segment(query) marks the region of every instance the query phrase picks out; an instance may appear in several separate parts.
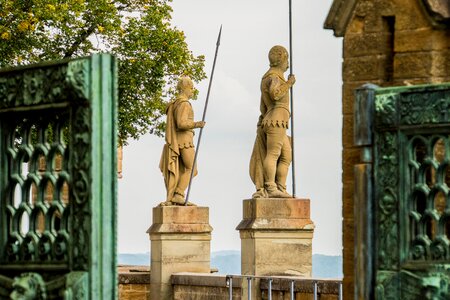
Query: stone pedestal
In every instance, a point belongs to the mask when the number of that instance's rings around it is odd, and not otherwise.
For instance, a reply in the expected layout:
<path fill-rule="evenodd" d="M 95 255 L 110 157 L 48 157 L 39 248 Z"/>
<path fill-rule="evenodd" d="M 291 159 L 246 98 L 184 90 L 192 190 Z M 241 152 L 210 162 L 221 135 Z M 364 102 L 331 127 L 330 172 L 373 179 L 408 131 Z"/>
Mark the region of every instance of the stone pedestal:
<path fill-rule="evenodd" d="M 212 227 L 209 224 L 209 208 L 205 207 L 181 206 L 153 207 L 153 223 L 147 232 L 150 236 L 151 244 L 151 287 L 150 289 L 151 299 L 172 299 L 172 292 L 171 277 L 172 273 L 187 272 L 210 273 L 210 244 Z"/>
<path fill-rule="evenodd" d="M 273 275 L 310 277 L 312 270 L 312 241 L 314 229 L 314 225 L 310 218 L 310 200 L 289 198 L 279 199 L 272 199 L 263 198 L 259 199 L 243 200 L 243 219 L 236 229 L 240 231 L 241 245 L 241 271 L 243 275 Z M 255 289 L 259 284 L 259 280 L 256 280 L 252 294 L 258 298 L 259 289 Z"/>

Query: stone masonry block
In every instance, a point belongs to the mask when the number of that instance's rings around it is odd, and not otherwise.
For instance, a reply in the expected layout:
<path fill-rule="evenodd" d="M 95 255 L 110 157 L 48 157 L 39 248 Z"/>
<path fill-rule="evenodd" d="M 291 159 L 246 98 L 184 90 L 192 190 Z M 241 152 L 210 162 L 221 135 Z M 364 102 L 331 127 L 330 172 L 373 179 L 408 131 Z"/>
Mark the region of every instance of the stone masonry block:
<path fill-rule="evenodd" d="M 397 31 L 395 34 L 395 49 L 395 53 L 412 52 L 433 51 L 446 50 L 450 47 L 450 32 L 445 30 L 437 30 L 430 28 L 420 28 L 413 30 L 407 30 Z"/>
<path fill-rule="evenodd" d="M 353 114 L 344 114 L 346 115 L 343 115 L 342 127 L 343 125 L 342 132 L 342 144 L 344 148 L 350 148 L 354 147 L 354 125 Z"/>
<path fill-rule="evenodd" d="M 433 77 L 446 77 L 450 76 L 450 50 L 442 50 L 444 51 L 439 51 L 433 52 L 433 62 L 432 73 Z M 450 40 L 450 36 L 447 38 Z M 432 81 L 436 82 L 436 79 Z M 450 30 L 448 33 L 450 34 Z"/>
<path fill-rule="evenodd" d="M 395 25 L 396 31 L 408 30 L 412 30 L 420 28 L 427 28 L 432 27 L 428 18 L 425 14 L 425 10 L 421 6 L 420 1 L 400 0 L 395 0 L 396 12 L 395 10 L 396 21 Z"/>
<path fill-rule="evenodd" d="M 398 79 L 419 78 L 423 78 L 430 77 L 433 63 L 432 62 L 432 53 L 426 51 L 424 52 L 415 52 L 399 53 L 395 55 L 394 60 L 394 78 Z"/>
<path fill-rule="evenodd" d="M 364 81 L 368 82 L 376 80 L 385 76 L 385 65 L 386 57 L 383 55 L 372 55 L 370 56 L 365 56 L 348 58 L 344 61 L 343 66 L 343 77 L 344 83 L 351 81 Z"/>
<path fill-rule="evenodd" d="M 354 180 L 354 171 L 353 169 L 355 164 L 359 163 L 360 159 L 360 149 L 356 148 L 344 148 L 343 151 L 343 181 L 350 181 Z"/>
<path fill-rule="evenodd" d="M 343 54 L 344 58 L 348 58 L 364 56 L 370 56 L 388 53 L 391 49 L 388 48 L 390 37 L 387 33 L 381 32 L 374 32 L 376 33 L 356 34 L 347 34 L 344 40 L 344 45 Z"/>
<path fill-rule="evenodd" d="M 354 214 L 353 210 L 354 198 L 353 200 L 354 192 L 354 181 L 347 181 L 343 182 L 343 191 L 342 210 L 343 218 L 347 219 L 348 218 L 352 218 Z"/>

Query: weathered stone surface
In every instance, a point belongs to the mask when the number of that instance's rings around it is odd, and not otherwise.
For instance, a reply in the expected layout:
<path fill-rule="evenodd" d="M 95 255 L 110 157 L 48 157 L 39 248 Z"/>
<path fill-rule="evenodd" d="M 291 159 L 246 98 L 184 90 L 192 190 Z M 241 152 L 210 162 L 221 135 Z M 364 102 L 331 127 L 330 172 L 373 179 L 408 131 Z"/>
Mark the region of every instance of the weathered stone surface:
<path fill-rule="evenodd" d="M 349 23 L 348 27 L 347 28 L 346 35 L 349 34 L 359 34 L 363 32 L 365 27 L 364 18 L 363 16 L 358 16 L 356 15 Z"/>
<path fill-rule="evenodd" d="M 177 273 L 172 276 L 172 283 L 174 287 L 174 299 L 196 299 L 200 300 L 221 299 L 228 299 L 229 291 L 226 284 L 226 276 L 221 275 L 186 273 Z M 331 299 L 335 300 L 339 299 L 339 292 L 341 281 L 337 280 L 318 280 L 306 279 L 298 277 L 280 277 L 276 278 L 272 278 L 272 299 L 279 299 L 281 300 L 290 299 L 290 284 L 294 280 L 294 299 L 313 299 L 314 283 L 317 282 L 318 299 Z M 233 299 L 247 299 L 247 292 L 248 284 L 246 278 L 233 277 Z M 262 294 L 258 297 L 252 292 L 254 299 L 268 299 L 268 279 L 264 278 L 255 282 L 254 278 L 251 285 Z"/>
<path fill-rule="evenodd" d="M 343 64 L 343 78 L 344 82 L 353 81 L 364 81 L 368 82 L 376 80 L 380 78 L 384 78 L 385 74 L 385 63 L 386 57 L 383 55 L 376 55 L 372 56 L 352 57 L 346 59 Z"/>
<path fill-rule="evenodd" d="M 353 201 L 354 189 L 354 182 L 352 181 L 344 181 L 343 184 L 343 203 L 342 212 L 343 216 L 348 217 L 353 216 L 353 207 L 354 199 Z"/>
<path fill-rule="evenodd" d="M 149 284 L 150 282 L 150 268 L 148 267 L 136 266 L 124 266 L 120 265 L 118 268 L 118 280 L 119 284 Z"/>
<path fill-rule="evenodd" d="M 119 284 L 119 300 L 147 300 L 149 299 L 150 291 L 150 285 L 148 284 Z"/>
<path fill-rule="evenodd" d="M 173 300 L 187 300 L 185 299 L 194 300 L 224 300 L 229 299 L 228 294 L 228 289 L 224 287 L 197 286 L 174 285 L 174 293 Z M 232 297 L 237 300 L 244 299 L 248 299 L 241 296 L 241 288 L 242 287 L 238 286 L 233 289 Z"/>
<path fill-rule="evenodd" d="M 449 48 L 450 42 L 450 32 L 443 30 L 434 30 L 431 28 L 418 28 L 420 29 L 409 30 L 405 30 L 396 32 L 395 49 L 394 49 L 396 53 L 405 52 L 429 51 L 436 50 L 444 50 Z"/>
<path fill-rule="evenodd" d="M 278 200 L 279 203 L 278 208 L 273 206 L 273 201 L 265 199 L 258 199 L 259 203 L 253 206 L 247 203 L 254 200 L 244 200 L 244 206 L 255 209 L 253 215 L 256 215 L 257 207 L 264 204 L 267 200 L 267 207 L 272 209 L 264 211 L 264 215 L 266 222 L 265 226 L 250 226 L 246 227 L 242 226 L 238 226 L 241 235 L 242 261 L 242 274 L 267 275 L 279 275 L 283 274 L 287 275 L 310 276 L 311 268 L 311 241 L 313 234 L 313 225 L 312 221 L 308 219 L 309 227 L 299 226 L 298 219 L 292 217 L 292 215 L 309 216 L 309 208 L 307 213 L 302 213 L 286 210 L 286 205 L 283 209 L 284 202 L 301 201 L 309 206 L 309 201 L 299 200 Z M 286 217 L 282 223 L 287 224 L 287 229 L 283 229 L 279 227 L 277 222 L 271 222 L 270 212 L 279 220 L 284 211 Z M 240 224 L 254 224 L 259 221 L 248 223 L 244 222 Z M 268 227 L 274 224 L 273 228 Z M 295 253 L 299 255 L 291 255 Z"/>
<path fill-rule="evenodd" d="M 353 114 L 345 114 L 344 116 L 343 114 L 342 134 L 342 143 L 344 148 L 350 148 L 354 147 L 354 125 Z"/>
<path fill-rule="evenodd" d="M 280 229 L 284 230 L 313 229 L 314 227 L 313 223 L 310 219 L 310 203 L 309 199 L 295 199 L 291 198 L 285 199 L 270 199 L 260 198 L 258 199 L 244 200 L 243 205 L 243 219 L 236 229 L 239 230 L 255 229 L 264 230 L 275 230 Z"/>
<path fill-rule="evenodd" d="M 225 275 L 217 274 L 202 274 L 186 272 L 180 272 L 182 273 L 177 273 L 173 275 L 171 280 L 172 284 L 176 285 L 197 286 L 208 286 L 223 287 L 227 287 L 227 281 Z M 243 281 L 242 278 L 233 278 L 233 286 L 241 286 Z"/>
<path fill-rule="evenodd" d="M 191 206 L 161 206 L 153 208 L 153 223 L 148 232 L 150 234 L 151 246 L 151 295 L 152 299 L 170 299 L 173 295 L 173 289 L 170 281 L 172 274 L 181 272 L 210 273 L 210 252 L 211 228 L 208 222 L 209 211 L 208 208 Z"/>
<path fill-rule="evenodd" d="M 374 32 L 376 33 L 360 34 L 347 34 L 344 43 L 344 58 L 349 57 L 371 56 L 374 55 L 383 54 L 389 51 L 388 43 L 390 39 L 390 35 L 384 32 Z"/>
<path fill-rule="evenodd" d="M 343 151 L 343 181 L 346 181 L 353 180 L 353 176 L 354 172 L 353 167 L 355 164 L 360 162 L 360 149 L 356 148 L 344 148 Z"/>
<path fill-rule="evenodd" d="M 148 267 L 136 266 L 119 266 L 118 269 L 119 296 L 119 300 L 148 300 L 150 293 L 150 271 Z"/>
<path fill-rule="evenodd" d="M 442 77 L 449 76 L 450 74 L 450 50 L 445 50 L 434 53 L 433 60 L 432 73 L 433 77 Z M 435 79 L 434 78 L 433 83 L 439 82 Z M 449 35 L 448 40 L 450 40 L 450 32 L 449 30 Z"/>
<path fill-rule="evenodd" d="M 426 78 L 431 76 L 432 62 L 432 53 L 426 51 L 421 52 L 405 53 L 400 53 L 395 55 L 394 64 L 394 77 L 402 79 L 417 78 Z"/>
<path fill-rule="evenodd" d="M 209 208 L 205 207 L 187 206 L 159 206 L 153 208 L 153 225 L 148 229 L 147 233 L 208 233 L 212 231 L 212 228 L 209 224 Z"/>
<path fill-rule="evenodd" d="M 312 242 L 314 225 L 310 218 L 309 199 L 260 199 L 243 200 L 243 220 L 236 229 L 240 231 L 241 243 L 241 273 L 251 275 L 285 275 L 310 277 L 312 268 Z M 261 298 L 260 290 L 255 287 L 259 284 L 259 279 L 256 279 L 251 292 L 259 299 Z M 243 287 L 243 294 L 247 294 L 247 288 Z"/>

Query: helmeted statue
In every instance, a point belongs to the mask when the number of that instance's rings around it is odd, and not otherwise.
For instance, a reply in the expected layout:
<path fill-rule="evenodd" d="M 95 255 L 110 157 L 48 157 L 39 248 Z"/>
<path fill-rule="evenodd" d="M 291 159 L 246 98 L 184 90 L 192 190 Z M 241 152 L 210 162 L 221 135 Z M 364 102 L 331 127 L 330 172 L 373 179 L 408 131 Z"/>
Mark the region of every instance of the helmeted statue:
<path fill-rule="evenodd" d="M 166 123 L 165 142 L 160 162 L 160 168 L 163 174 L 167 193 L 167 197 L 165 202 L 160 205 L 183 205 L 185 201 L 185 191 L 188 187 L 192 168 L 195 168 L 194 164 L 195 150 L 193 142 L 194 128 L 202 128 L 206 123 L 202 121 L 194 122 L 194 116 L 191 104 L 189 101 L 193 95 L 194 88 L 192 80 L 188 77 L 181 77 L 178 82 L 177 87 L 177 94 L 174 100 L 169 103 L 166 112 L 167 116 Z M 196 169 L 195 169 L 194 175 L 198 174 Z M 192 205 L 192 203 L 187 204 Z"/>
<path fill-rule="evenodd" d="M 250 175 L 256 187 L 257 192 L 253 194 L 252 198 L 288 198 L 293 197 L 286 192 L 286 181 L 290 164 L 292 160 L 291 143 L 290 139 L 286 132 L 288 128 L 290 116 L 289 97 L 289 89 L 295 82 L 295 76 L 290 74 L 287 80 L 283 77 L 289 66 L 287 50 L 281 46 L 273 46 L 269 52 L 270 69 L 262 77 L 260 89 L 261 93 L 260 110 L 261 114 L 257 126 L 257 137 L 254 146 L 252 156 L 250 162 Z"/>

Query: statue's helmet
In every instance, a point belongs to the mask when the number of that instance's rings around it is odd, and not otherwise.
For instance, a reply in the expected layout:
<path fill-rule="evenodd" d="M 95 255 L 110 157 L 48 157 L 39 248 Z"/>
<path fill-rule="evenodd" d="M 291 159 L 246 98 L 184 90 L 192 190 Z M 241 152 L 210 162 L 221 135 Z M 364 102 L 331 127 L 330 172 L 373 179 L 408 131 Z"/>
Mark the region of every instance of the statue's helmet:
<path fill-rule="evenodd" d="M 177 86 L 177 91 L 180 92 L 184 90 L 188 87 L 192 88 L 193 87 L 193 83 L 189 76 L 181 76 L 178 81 Z"/>
<path fill-rule="evenodd" d="M 279 66 L 283 61 L 283 60 L 288 58 L 288 53 L 286 49 L 283 46 L 277 45 L 270 49 L 268 56 L 269 58 L 270 66 L 273 67 Z"/>

